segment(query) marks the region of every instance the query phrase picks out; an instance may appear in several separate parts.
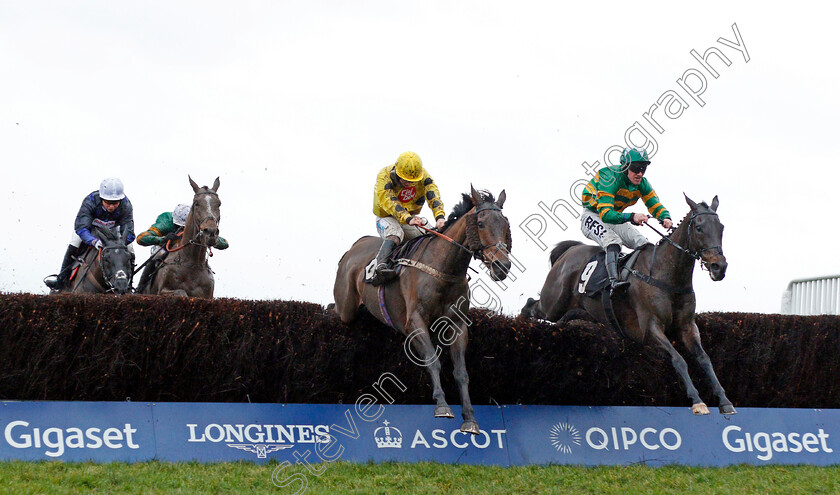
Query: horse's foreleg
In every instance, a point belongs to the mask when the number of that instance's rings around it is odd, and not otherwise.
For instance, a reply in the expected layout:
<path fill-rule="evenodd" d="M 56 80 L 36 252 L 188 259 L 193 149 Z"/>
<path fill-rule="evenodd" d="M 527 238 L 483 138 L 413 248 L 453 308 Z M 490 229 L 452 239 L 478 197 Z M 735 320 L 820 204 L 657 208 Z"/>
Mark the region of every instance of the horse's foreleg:
<path fill-rule="evenodd" d="M 714 393 L 719 402 L 719 409 L 721 413 L 729 415 L 738 413 L 731 402 L 727 397 L 724 390 L 715 374 L 711 361 L 702 346 L 698 329 L 695 322 L 692 321 L 681 333 L 682 340 L 688 350 L 705 372 L 708 379 L 714 390 Z"/>
<path fill-rule="evenodd" d="M 414 310 L 405 330 L 408 335 L 410 346 L 405 346 L 405 350 L 409 355 L 410 360 L 416 364 L 426 368 L 431 378 L 433 387 L 433 397 L 436 402 L 435 417 L 454 418 L 452 411 L 445 399 L 445 395 L 441 386 L 440 377 L 441 364 L 439 358 L 442 351 L 439 346 L 435 348 L 432 343 L 425 321 Z M 422 357 L 418 357 L 411 348 L 420 353 Z"/>
<path fill-rule="evenodd" d="M 708 407 L 702 401 L 697 390 L 694 386 L 689 376 L 687 364 L 683 357 L 678 353 L 664 333 L 661 324 L 652 318 L 648 324 L 649 328 L 648 335 L 663 349 L 670 355 L 672 364 L 680 377 L 686 390 L 687 395 L 692 401 L 692 412 L 697 415 L 704 415 L 709 414 Z"/>
<path fill-rule="evenodd" d="M 454 368 L 453 373 L 458 386 L 462 405 L 462 412 L 463 422 L 460 429 L 461 432 L 470 433 L 476 435 L 480 434 L 478 424 L 474 415 L 474 410 L 470 398 L 468 389 L 469 377 L 466 369 L 465 354 L 468 342 L 468 328 L 467 324 L 463 322 L 456 327 L 449 327 L 458 332 L 459 332 L 450 346 L 450 353 L 453 363 Z"/>

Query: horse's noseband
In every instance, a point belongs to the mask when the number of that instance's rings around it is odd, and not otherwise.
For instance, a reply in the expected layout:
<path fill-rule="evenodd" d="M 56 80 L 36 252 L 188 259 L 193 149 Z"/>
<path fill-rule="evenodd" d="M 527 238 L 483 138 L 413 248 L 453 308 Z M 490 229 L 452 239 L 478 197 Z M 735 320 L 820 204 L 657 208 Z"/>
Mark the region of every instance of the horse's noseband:
<path fill-rule="evenodd" d="M 723 255 L 722 245 L 708 247 L 698 250 L 694 249 L 690 255 L 696 260 L 701 261 L 701 265 L 705 267 L 706 263 L 702 259 L 702 255 L 708 251 L 717 250 L 717 254 Z M 705 212 L 693 213 L 689 220 L 689 247 L 693 244 L 692 240 L 694 233 L 694 222 L 696 218 L 701 215 L 713 215 L 718 218 L 718 213 L 712 211 L 703 211 Z"/>
<path fill-rule="evenodd" d="M 128 276 L 124 270 L 119 270 L 115 273 L 108 276 L 106 275 L 102 253 L 100 251 L 99 260 L 100 269 L 103 278 L 107 284 L 106 292 L 110 293 L 116 290 L 112 282 L 112 279 L 119 280 L 128 279 Z M 106 246 L 100 249 L 102 252 L 110 250 L 120 250 L 129 251 L 127 246 Z"/>

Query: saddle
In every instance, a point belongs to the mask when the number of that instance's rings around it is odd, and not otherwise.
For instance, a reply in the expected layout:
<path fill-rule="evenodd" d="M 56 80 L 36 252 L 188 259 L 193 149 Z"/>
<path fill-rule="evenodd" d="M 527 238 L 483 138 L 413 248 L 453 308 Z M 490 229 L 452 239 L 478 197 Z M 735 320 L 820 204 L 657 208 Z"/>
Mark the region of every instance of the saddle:
<path fill-rule="evenodd" d="M 392 279 L 385 282 L 381 285 L 387 285 L 398 279 L 404 268 L 408 264 L 412 262 L 411 257 L 417 248 L 424 240 L 432 237 L 432 234 L 426 234 L 409 240 L 396 247 L 385 261 L 387 268 L 395 270 L 397 276 Z M 376 265 L 376 257 L 365 267 L 365 281 L 369 283 Z"/>
<path fill-rule="evenodd" d="M 591 298 L 597 297 L 606 288 L 610 285 L 605 262 L 605 252 L 602 250 L 593 256 L 587 263 L 578 281 L 577 289 L 579 293 Z M 619 255 L 618 266 L 619 281 L 627 280 L 630 276 L 632 268 L 644 247 L 632 251 L 632 253 Z"/>

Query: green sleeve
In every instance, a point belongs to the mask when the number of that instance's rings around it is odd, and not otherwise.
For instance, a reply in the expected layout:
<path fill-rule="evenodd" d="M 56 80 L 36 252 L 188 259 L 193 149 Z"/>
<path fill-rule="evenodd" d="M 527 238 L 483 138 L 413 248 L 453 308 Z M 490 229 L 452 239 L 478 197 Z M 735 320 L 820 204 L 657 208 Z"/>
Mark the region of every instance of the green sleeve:
<path fill-rule="evenodd" d="M 217 237 L 217 240 L 215 245 L 215 249 L 223 250 L 228 248 L 230 246 L 229 245 L 227 240 L 221 237 Z"/>
<path fill-rule="evenodd" d="M 639 190 L 642 196 L 642 199 L 650 214 L 659 220 L 670 219 L 670 214 L 661 202 L 647 179 L 643 178 L 642 182 L 640 183 Z"/>
<path fill-rule="evenodd" d="M 147 230 L 141 233 L 137 237 L 137 243 L 142 246 L 160 245 L 163 241 L 163 237 L 167 234 L 175 230 L 175 226 L 172 219 L 172 212 L 164 212 L 158 216 L 154 224 Z"/>

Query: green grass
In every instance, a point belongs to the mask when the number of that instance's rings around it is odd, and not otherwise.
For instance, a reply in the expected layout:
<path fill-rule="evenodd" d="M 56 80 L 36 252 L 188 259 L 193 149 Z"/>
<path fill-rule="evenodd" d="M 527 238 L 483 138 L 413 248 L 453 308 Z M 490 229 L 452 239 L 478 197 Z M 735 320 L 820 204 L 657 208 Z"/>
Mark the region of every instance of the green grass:
<path fill-rule="evenodd" d="M 736 466 L 724 468 L 661 467 L 655 468 L 641 466 L 588 468 L 563 466 L 536 466 L 512 468 L 446 465 L 431 463 L 409 464 L 362 464 L 337 463 L 312 466 L 324 471 L 319 477 L 300 467 L 288 467 L 279 472 L 278 482 L 296 474 L 308 481 L 307 494 L 361 493 L 366 494 L 416 493 L 421 494 L 440 493 L 457 494 L 548 493 L 601 494 L 670 493 L 683 495 L 692 490 L 704 493 L 772 493 L 787 494 L 840 493 L 840 467 L 784 466 Z M 170 463 L 107 464 L 44 462 L 0 462 L 0 493 L 24 494 L 29 493 L 185 493 L 257 493 L 290 494 L 303 487 L 299 481 L 283 488 L 272 485 L 272 474 L 279 464 L 228 463 L 224 464 Z"/>

